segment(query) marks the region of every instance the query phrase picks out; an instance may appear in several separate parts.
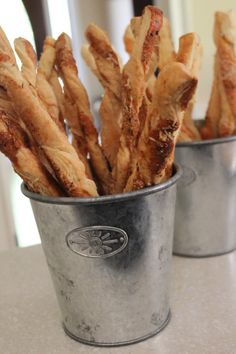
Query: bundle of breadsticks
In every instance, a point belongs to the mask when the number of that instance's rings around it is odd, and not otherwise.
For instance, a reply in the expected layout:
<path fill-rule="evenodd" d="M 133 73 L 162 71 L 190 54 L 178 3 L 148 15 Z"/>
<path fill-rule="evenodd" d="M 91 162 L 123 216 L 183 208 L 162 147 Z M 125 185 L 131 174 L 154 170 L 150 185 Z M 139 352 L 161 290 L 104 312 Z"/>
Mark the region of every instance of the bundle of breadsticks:
<path fill-rule="evenodd" d="M 192 113 L 195 101 L 195 94 L 191 99 L 184 114 L 184 117 L 180 133 L 178 137 L 178 142 L 190 142 L 194 140 L 211 139 L 235 135 L 236 133 L 236 18 L 234 12 L 230 11 L 226 13 L 222 12 L 216 12 L 213 35 L 216 50 L 214 68 L 214 78 L 209 102 L 205 118 L 203 121 L 203 126 L 198 128 L 195 124 L 192 118 Z M 169 56 L 168 53 L 174 53 L 173 46 L 171 40 L 165 42 L 169 47 L 161 46 L 160 56 L 163 49 L 166 57 L 169 62 L 176 60 L 181 62 L 185 62 L 185 56 L 192 46 L 190 37 L 187 35 L 184 40 L 180 41 L 180 45 L 186 48 L 179 49 L 179 53 Z M 202 52 L 202 46 L 199 40 L 195 53 L 191 52 L 196 58 L 192 72 L 197 77 L 201 66 Z M 127 51 L 129 52 L 133 42 L 131 27 L 129 27 L 125 34 L 125 42 Z"/>
<path fill-rule="evenodd" d="M 214 40 L 216 47 L 214 70 L 214 78 L 211 95 L 208 108 L 207 110 L 205 124 L 201 131 L 203 139 L 209 139 L 228 136 L 236 134 L 236 18 L 233 12 L 231 11 L 227 13 L 221 12 L 215 12 L 214 36 Z"/>
<path fill-rule="evenodd" d="M 37 64 L 36 55 L 30 43 L 21 37 L 14 41 L 15 50 L 22 64 L 20 70 L 17 65 L 15 55 L 4 32 L 0 29 L 0 150 L 10 159 L 15 170 L 22 178 L 29 190 L 44 195 L 57 197 L 62 196 L 81 197 L 128 192 L 164 181 L 171 177 L 172 173 L 174 150 L 182 122 L 193 99 L 197 83 L 197 70 L 199 59 L 199 40 L 197 34 L 191 33 L 180 38 L 179 52 L 175 55 L 171 43 L 168 22 L 164 19 L 161 11 L 155 7 L 149 6 L 144 9 L 142 16 L 133 18 L 130 24 L 130 32 L 132 36 L 129 61 L 123 67 L 106 33 L 94 24 L 89 25 L 86 31 L 88 45 L 83 48 L 83 55 L 87 63 L 105 89 L 100 108 L 101 138 L 95 127 L 86 90 L 79 78 L 70 38 L 63 32 L 56 41 L 50 37 L 46 38 L 40 59 Z M 155 76 L 155 69 L 159 68 L 159 75 Z"/>

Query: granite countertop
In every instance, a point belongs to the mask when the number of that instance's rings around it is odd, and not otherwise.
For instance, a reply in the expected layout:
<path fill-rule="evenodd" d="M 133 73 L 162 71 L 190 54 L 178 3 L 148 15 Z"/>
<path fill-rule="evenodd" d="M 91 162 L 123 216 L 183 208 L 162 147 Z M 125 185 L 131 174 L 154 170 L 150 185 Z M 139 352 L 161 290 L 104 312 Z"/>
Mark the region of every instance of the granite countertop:
<path fill-rule="evenodd" d="M 174 257 L 173 262 L 171 301 L 172 318 L 167 327 L 160 333 L 154 337 L 138 344 L 115 348 L 103 348 L 93 347 L 78 343 L 65 335 L 60 323 L 60 316 L 58 306 L 42 250 L 40 245 L 23 249 L 0 253 L 0 354 L 98 354 L 214 354 L 236 354 L 236 252 L 221 256 L 209 258 L 197 259 Z"/>

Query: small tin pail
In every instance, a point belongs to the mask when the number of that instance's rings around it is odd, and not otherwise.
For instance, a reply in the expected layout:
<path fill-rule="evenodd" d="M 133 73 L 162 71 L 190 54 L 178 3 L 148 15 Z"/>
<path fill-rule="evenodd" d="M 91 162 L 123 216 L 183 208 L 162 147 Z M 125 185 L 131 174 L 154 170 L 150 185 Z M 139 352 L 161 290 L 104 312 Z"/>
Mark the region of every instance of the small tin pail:
<path fill-rule="evenodd" d="M 224 138 L 187 143 L 181 143 L 177 144 L 175 152 L 175 159 L 177 163 L 181 164 L 183 171 L 183 175 L 177 186 L 177 195 L 175 224 L 174 247 L 174 254 L 195 257 L 213 256 L 223 254 L 231 251 L 236 248 L 236 136 Z"/>
<path fill-rule="evenodd" d="M 30 192 L 22 184 L 22 192 L 30 199 L 41 238 L 45 255 L 52 278 L 62 315 L 63 326 L 67 334 L 75 339 L 88 344 L 107 346 L 113 346 L 137 342 L 152 336 L 161 330 L 168 322 L 170 314 L 169 303 L 169 287 L 170 277 L 176 192 L 176 183 L 181 174 L 179 168 L 175 166 L 175 173 L 167 182 L 141 190 L 124 194 L 94 198 L 53 198 L 41 196 Z"/>

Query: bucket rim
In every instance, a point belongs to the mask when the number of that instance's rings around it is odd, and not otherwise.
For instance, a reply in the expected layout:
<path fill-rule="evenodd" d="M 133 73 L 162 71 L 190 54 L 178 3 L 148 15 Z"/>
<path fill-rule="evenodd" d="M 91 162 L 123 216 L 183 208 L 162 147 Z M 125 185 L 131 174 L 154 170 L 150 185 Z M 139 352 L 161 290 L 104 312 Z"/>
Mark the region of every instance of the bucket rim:
<path fill-rule="evenodd" d="M 220 138 L 210 139 L 194 141 L 184 142 L 180 142 L 176 144 L 176 148 L 183 147 L 203 146 L 208 145 L 213 145 L 227 143 L 234 141 L 236 141 L 236 135 L 227 137 Z"/>
<path fill-rule="evenodd" d="M 236 140 L 236 135 L 232 135 L 232 136 L 223 137 L 219 138 L 209 139 L 193 141 L 183 142 L 179 142 L 176 144 L 176 148 L 183 147 L 195 147 L 209 145 L 213 145 L 227 143 L 231 142 Z M 194 121 L 198 128 L 202 127 L 204 123 L 204 119 L 195 119 Z"/>
<path fill-rule="evenodd" d="M 24 196 L 32 200 L 39 202 L 48 204 L 63 205 L 93 205 L 116 202 L 134 199 L 165 190 L 169 188 L 175 184 L 179 180 L 182 175 L 182 170 L 179 164 L 174 163 L 174 171 L 173 176 L 166 181 L 153 186 L 148 187 L 138 190 L 131 192 L 95 197 L 55 197 L 45 196 L 29 191 L 23 181 L 21 185 L 21 190 Z"/>

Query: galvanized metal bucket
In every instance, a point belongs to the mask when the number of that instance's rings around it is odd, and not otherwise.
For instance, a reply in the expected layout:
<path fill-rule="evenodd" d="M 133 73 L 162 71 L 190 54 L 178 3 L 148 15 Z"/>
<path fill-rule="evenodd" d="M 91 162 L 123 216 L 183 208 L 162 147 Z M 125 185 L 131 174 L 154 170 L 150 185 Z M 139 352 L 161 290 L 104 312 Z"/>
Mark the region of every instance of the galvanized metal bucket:
<path fill-rule="evenodd" d="M 54 285 L 62 315 L 63 326 L 67 334 L 76 340 L 89 344 L 104 346 L 113 346 L 127 344 L 143 340 L 157 333 L 166 326 L 170 318 L 169 301 L 169 292 L 170 272 L 173 238 L 173 232 L 176 192 L 176 183 L 181 174 L 177 166 L 175 173 L 171 179 L 164 183 L 131 193 L 95 198 L 53 198 L 45 197 L 29 192 L 23 184 L 22 192 L 30 199 L 40 234 L 44 251 Z"/>
<path fill-rule="evenodd" d="M 176 216 L 175 221 L 174 248 L 174 253 L 178 255 L 197 257 L 215 256 L 229 252 L 236 249 L 236 136 L 224 138 L 187 143 L 179 143 L 176 148 L 175 155 L 176 162 L 182 164 L 183 175 L 177 186 Z"/>

